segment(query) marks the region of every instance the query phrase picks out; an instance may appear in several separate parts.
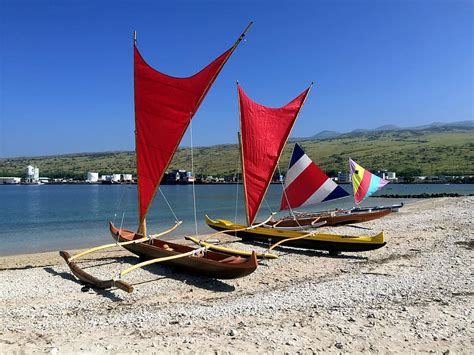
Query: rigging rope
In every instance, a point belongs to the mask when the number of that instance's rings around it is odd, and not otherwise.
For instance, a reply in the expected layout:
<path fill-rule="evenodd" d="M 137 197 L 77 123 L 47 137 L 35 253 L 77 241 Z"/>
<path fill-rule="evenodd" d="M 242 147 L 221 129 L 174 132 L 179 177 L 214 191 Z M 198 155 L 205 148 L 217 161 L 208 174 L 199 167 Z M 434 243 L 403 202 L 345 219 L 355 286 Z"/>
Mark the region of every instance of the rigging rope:
<path fill-rule="evenodd" d="M 118 205 L 114 214 L 114 217 L 113 222 L 115 226 L 115 220 L 117 216 L 118 210 L 119 210 L 122 203 L 123 198 L 125 190 L 125 185 L 122 185 L 122 191 L 120 199 Z"/>
<path fill-rule="evenodd" d="M 180 222 L 179 221 L 170 204 L 166 197 L 161 189 L 161 187 L 159 187 L 159 190 L 165 201 L 170 210 L 174 217 L 176 222 Z"/>
<path fill-rule="evenodd" d="M 280 181 L 282 188 L 284 198 L 285 197 L 288 207 L 290 214 L 294 219 L 299 227 L 302 228 L 296 216 L 291 207 L 284 185 L 283 180 Z M 278 172 L 280 176 L 282 175 L 281 172 L 279 164 L 279 162 L 277 163 L 278 171 Z"/>
<path fill-rule="evenodd" d="M 195 234 L 197 238 L 198 236 L 197 215 L 196 208 L 195 186 L 194 165 L 193 144 L 193 136 L 192 121 L 191 119 L 190 126 L 190 130 L 191 160 L 191 169 L 192 181 L 193 201 L 194 218 L 195 226 Z"/>
<path fill-rule="evenodd" d="M 236 194 L 235 213 L 235 217 L 234 224 L 237 225 L 238 210 L 238 206 L 239 188 L 239 172 L 238 172 L 240 168 L 240 161 L 238 161 L 237 166 L 236 180 Z M 237 228 L 236 225 L 235 228 Z"/>
<path fill-rule="evenodd" d="M 265 203 L 265 205 L 266 203 L 268 210 L 269 208 L 270 214 L 274 214 L 273 213 L 272 209 L 268 202 L 266 198 L 264 196 L 264 199 L 263 199 Z"/>
<path fill-rule="evenodd" d="M 125 210 L 122 215 L 122 217 L 120 226 L 119 231 L 119 235 L 121 235 L 121 234 L 123 223 L 125 212 Z M 116 242 L 117 246 L 119 242 L 119 237 L 117 237 Z"/>

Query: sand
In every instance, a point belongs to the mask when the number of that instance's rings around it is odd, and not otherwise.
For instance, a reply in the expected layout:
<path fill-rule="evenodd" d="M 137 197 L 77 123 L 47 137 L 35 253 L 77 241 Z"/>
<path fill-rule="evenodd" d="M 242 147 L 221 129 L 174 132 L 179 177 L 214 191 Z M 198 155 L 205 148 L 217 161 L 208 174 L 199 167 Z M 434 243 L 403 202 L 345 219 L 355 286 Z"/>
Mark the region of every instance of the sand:
<path fill-rule="evenodd" d="M 102 291 L 84 290 L 57 253 L 50 253 L 0 258 L 0 353 L 186 353 L 315 353 L 319 352 L 350 353 L 412 353 L 417 352 L 452 353 L 474 353 L 473 311 L 473 245 L 474 197 L 429 199 L 417 202 L 380 220 L 360 224 L 360 228 L 349 227 L 325 228 L 320 231 L 370 236 L 384 229 L 388 245 L 382 249 L 361 253 L 345 253 L 339 257 L 330 257 L 324 252 L 278 248 L 279 259 L 264 261 L 252 275 L 242 279 L 221 281 L 185 275 L 157 265 L 126 275 L 127 280 L 135 286 L 132 295 L 116 289 Z M 115 249 L 86 257 L 81 265 L 96 276 L 110 278 L 123 268 L 136 262 L 136 258 L 126 251 Z M 233 247 L 252 248 L 240 243 L 233 243 Z"/>

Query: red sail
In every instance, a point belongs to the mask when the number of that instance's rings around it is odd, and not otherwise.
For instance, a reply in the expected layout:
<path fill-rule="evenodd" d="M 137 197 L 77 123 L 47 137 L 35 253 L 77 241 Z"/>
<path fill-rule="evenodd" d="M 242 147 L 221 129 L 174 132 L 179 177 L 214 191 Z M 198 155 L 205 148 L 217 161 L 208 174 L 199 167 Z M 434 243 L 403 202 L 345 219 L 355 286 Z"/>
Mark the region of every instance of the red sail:
<path fill-rule="evenodd" d="M 136 144 L 140 223 L 144 219 L 162 178 L 192 118 L 226 61 L 232 53 L 236 46 L 230 48 L 197 74 L 187 78 L 175 78 L 159 72 L 150 67 L 144 60 L 135 45 L 134 50 L 135 109 Z"/>
<path fill-rule="evenodd" d="M 242 156 L 244 187 L 246 197 L 247 219 L 248 226 L 253 223 L 276 168 L 277 163 L 289 135 L 310 88 L 307 89 L 291 102 L 280 108 L 271 108 L 263 106 L 251 100 L 245 93 L 238 85 L 242 142 Z"/>

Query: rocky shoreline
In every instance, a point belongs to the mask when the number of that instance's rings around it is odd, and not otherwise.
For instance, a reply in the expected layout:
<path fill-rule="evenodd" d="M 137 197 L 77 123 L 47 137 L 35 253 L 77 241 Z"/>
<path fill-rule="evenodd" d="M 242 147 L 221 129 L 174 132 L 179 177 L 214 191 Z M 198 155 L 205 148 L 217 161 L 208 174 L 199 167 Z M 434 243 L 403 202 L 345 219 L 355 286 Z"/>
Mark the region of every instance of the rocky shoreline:
<path fill-rule="evenodd" d="M 431 198 L 452 197 L 474 196 L 474 194 L 470 194 L 448 193 L 423 193 L 419 194 L 386 194 L 378 196 L 376 197 L 387 198 L 414 198 L 418 199 L 425 198 Z"/>
<path fill-rule="evenodd" d="M 255 273 L 245 278 L 227 281 L 212 280 L 181 274 L 160 265 L 151 266 L 131 274 L 128 280 L 136 290 L 131 294 L 115 290 L 81 292 L 82 285 L 71 275 L 67 266 L 57 253 L 40 254 L 0 258 L 0 353 L 174 353 L 178 352 L 225 353 L 275 352 L 280 353 L 350 352 L 397 353 L 429 352 L 440 353 L 474 353 L 474 301 L 472 250 L 474 246 L 474 197 L 457 197 L 422 200 L 384 218 L 354 227 L 323 228 L 321 232 L 346 233 L 372 235 L 384 229 L 388 245 L 382 249 L 365 253 L 346 253 L 340 257 L 329 257 L 326 253 L 284 248 L 277 249 L 280 259 L 263 261 Z M 114 250 L 87 257 L 81 265 L 97 276 L 110 278 L 120 269 L 136 262 L 136 258 L 126 251 Z M 234 243 L 235 247 L 250 249 L 249 245 Z"/>

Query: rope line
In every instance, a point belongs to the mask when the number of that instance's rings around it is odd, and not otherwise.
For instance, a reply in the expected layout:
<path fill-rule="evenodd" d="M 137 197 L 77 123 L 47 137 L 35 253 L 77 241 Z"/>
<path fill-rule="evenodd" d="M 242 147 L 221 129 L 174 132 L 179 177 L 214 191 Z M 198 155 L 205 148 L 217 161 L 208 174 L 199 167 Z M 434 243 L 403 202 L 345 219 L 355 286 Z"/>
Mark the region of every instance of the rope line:
<path fill-rule="evenodd" d="M 193 179 L 192 180 L 193 203 L 194 216 L 195 228 L 195 234 L 197 238 L 198 236 L 197 215 L 196 206 L 195 184 L 194 168 L 194 164 L 193 143 L 193 128 L 192 121 L 191 119 L 190 126 L 190 135 L 191 155 L 191 174 Z"/>
<path fill-rule="evenodd" d="M 159 187 L 159 190 L 165 201 L 170 210 L 174 217 L 176 222 L 180 222 L 179 221 L 170 204 L 165 195 L 161 189 L 161 187 Z"/>
<path fill-rule="evenodd" d="M 240 160 L 237 164 L 236 182 L 236 194 L 235 213 L 235 217 L 234 222 L 235 226 L 237 224 L 238 210 L 239 192 L 239 174 L 238 172 L 240 168 Z"/>
<path fill-rule="evenodd" d="M 121 235 L 121 234 L 123 223 L 125 212 L 125 210 L 122 215 L 122 217 L 120 226 L 119 231 L 119 235 Z M 117 237 L 116 242 L 117 246 L 119 242 L 119 237 Z"/>
<path fill-rule="evenodd" d="M 120 199 L 118 205 L 114 214 L 113 224 L 114 223 L 115 225 L 115 221 L 117 216 L 118 211 L 120 208 L 121 207 L 124 194 L 125 190 L 125 185 L 122 185 L 122 191 Z"/>
<path fill-rule="evenodd" d="M 290 214 L 293 217 L 297 224 L 300 229 L 304 229 L 303 228 L 300 224 L 298 219 L 296 216 L 296 215 L 292 209 L 287 195 L 286 192 L 283 181 L 280 181 L 282 188 L 282 193 L 286 200 Z M 278 172 L 280 176 L 282 175 L 281 172 L 279 164 L 279 161 L 277 164 Z"/>

